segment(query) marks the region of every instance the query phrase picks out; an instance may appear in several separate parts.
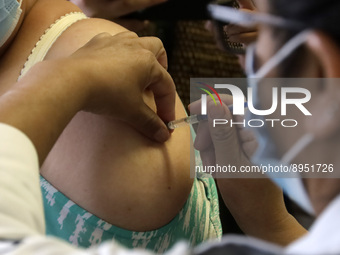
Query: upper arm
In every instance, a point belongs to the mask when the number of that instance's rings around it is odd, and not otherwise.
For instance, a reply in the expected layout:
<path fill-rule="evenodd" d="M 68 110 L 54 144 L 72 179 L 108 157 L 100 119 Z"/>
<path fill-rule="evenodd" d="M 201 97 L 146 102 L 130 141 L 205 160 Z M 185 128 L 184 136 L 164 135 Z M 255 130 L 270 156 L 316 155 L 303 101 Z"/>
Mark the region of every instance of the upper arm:
<path fill-rule="evenodd" d="M 73 201 L 85 209 L 110 223 L 126 229 L 143 231 L 156 229 L 168 223 L 176 216 L 183 206 L 191 190 L 193 181 L 190 177 L 189 147 L 190 135 L 189 128 L 183 128 L 175 131 L 165 144 L 154 143 L 125 123 L 105 117 L 84 112 L 80 112 L 73 119 L 64 131 L 50 153 L 41 169 L 42 175 L 52 184 Z M 112 22 L 99 19 L 86 19 L 78 22 L 71 26 L 61 35 L 47 54 L 45 59 L 54 59 L 68 56 L 80 48 L 96 35 L 105 32 L 113 35 L 127 30 Z M 145 89 L 143 96 L 145 103 L 152 109 L 156 111 L 156 106 L 151 92 Z M 176 109 L 176 119 L 186 117 L 183 106 L 177 96 Z"/>

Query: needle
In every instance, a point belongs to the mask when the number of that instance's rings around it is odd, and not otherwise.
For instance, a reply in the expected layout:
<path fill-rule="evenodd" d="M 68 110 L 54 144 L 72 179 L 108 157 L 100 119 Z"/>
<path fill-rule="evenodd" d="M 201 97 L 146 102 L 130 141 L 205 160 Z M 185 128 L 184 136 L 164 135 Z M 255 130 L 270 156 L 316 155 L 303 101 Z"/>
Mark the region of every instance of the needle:
<path fill-rule="evenodd" d="M 196 124 L 200 122 L 200 121 L 204 121 L 208 120 L 208 116 L 206 115 L 191 115 L 193 116 L 188 116 L 188 117 L 177 120 L 172 121 L 167 124 L 168 128 L 173 130 L 179 127 Z M 233 105 L 228 106 L 228 107 L 231 112 L 233 111 Z M 248 106 L 247 102 L 246 104 L 245 102 L 244 107 L 247 108 Z"/>

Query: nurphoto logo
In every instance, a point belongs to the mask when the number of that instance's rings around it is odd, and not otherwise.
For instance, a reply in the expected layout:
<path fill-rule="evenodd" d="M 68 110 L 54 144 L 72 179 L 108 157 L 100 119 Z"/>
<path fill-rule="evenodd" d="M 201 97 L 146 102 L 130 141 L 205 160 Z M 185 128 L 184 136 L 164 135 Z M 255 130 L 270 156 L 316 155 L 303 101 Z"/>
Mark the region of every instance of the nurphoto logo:
<path fill-rule="evenodd" d="M 313 116 L 304 105 L 311 100 L 311 95 L 310 91 L 304 88 L 294 87 L 272 87 L 272 106 L 268 109 L 256 109 L 254 103 L 254 94 L 253 88 L 249 87 L 247 91 L 247 98 L 240 88 L 231 84 L 215 84 L 214 88 L 204 83 L 200 83 L 208 88 L 215 93 L 222 106 L 222 102 L 220 96 L 215 89 L 223 89 L 230 92 L 233 97 L 233 104 L 232 111 L 233 115 L 238 115 L 245 116 L 245 103 L 248 107 L 248 111 L 255 116 L 262 116 L 257 119 L 254 118 L 246 120 L 242 122 L 233 122 L 233 120 L 219 119 L 214 119 L 214 128 L 217 125 L 223 125 L 230 124 L 231 126 L 236 125 L 240 125 L 252 127 L 262 127 L 267 123 L 274 127 L 276 123 L 280 123 L 284 127 L 295 127 L 298 125 L 298 121 L 294 119 L 269 119 L 262 117 L 273 114 L 280 106 L 281 116 L 287 116 L 287 105 L 294 105 L 306 116 Z M 201 95 L 201 115 L 207 115 L 207 94 L 212 98 L 217 106 L 217 103 L 211 92 L 204 88 L 199 88 L 206 93 Z M 292 93 L 295 96 L 300 95 L 303 97 L 297 98 L 289 98 Z M 279 91 L 280 89 L 281 103 L 279 107 Z"/>

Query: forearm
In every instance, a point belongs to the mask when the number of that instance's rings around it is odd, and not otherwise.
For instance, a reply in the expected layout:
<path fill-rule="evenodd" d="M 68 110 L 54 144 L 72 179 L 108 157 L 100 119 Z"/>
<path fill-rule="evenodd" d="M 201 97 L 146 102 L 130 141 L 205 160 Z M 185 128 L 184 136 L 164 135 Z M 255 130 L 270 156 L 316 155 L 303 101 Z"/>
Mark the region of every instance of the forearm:
<path fill-rule="evenodd" d="M 299 238 L 307 232 L 287 211 L 285 207 L 281 190 L 273 184 L 270 180 L 261 178 L 263 179 L 221 179 L 217 180 L 218 185 L 225 203 L 234 217 L 240 227 L 246 234 L 284 246 L 294 241 Z M 237 190 L 240 192 L 235 192 Z"/>
<path fill-rule="evenodd" d="M 8 92 L 1 97 L 0 104 L 0 122 L 8 124 L 17 128 L 23 132 L 31 139 L 37 150 L 40 164 L 42 163 L 59 136 L 65 127 L 72 118 L 82 107 L 86 96 L 84 90 L 80 89 L 80 79 L 74 75 L 76 66 L 71 67 L 71 63 L 67 59 L 62 61 L 44 62 L 38 64 L 21 80 L 14 85 Z"/>

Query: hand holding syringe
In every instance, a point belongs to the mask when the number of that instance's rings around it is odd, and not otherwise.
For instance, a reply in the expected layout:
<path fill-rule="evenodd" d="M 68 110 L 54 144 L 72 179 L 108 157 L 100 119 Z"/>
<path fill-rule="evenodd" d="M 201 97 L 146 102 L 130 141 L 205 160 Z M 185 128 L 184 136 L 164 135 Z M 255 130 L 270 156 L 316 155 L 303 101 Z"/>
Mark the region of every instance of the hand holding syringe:
<path fill-rule="evenodd" d="M 172 121 L 167 124 L 168 128 L 172 130 L 176 129 L 176 128 L 188 125 L 191 125 L 199 123 L 200 121 L 204 121 L 208 120 L 208 116 L 206 115 L 191 115 L 193 116 L 188 116 L 188 117 L 177 120 Z M 228 107 L 231 112 L 233 111 L 233 105 L 228 106 Z M 247 101 L 244 105 L 245 108 L 249 107 L 248 106 Z"/>

